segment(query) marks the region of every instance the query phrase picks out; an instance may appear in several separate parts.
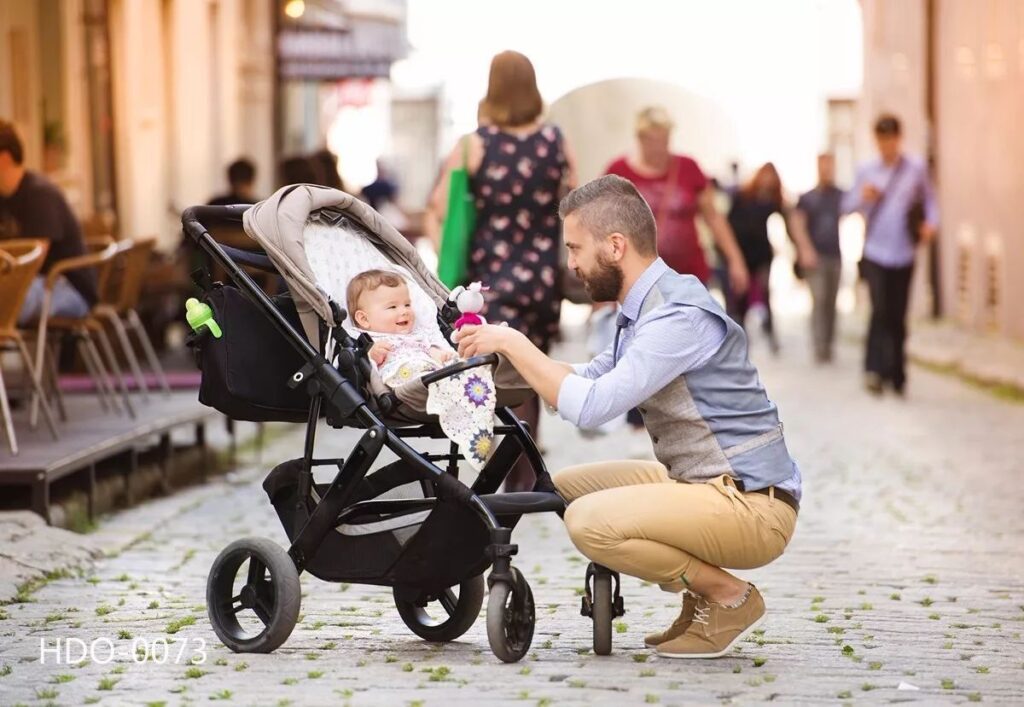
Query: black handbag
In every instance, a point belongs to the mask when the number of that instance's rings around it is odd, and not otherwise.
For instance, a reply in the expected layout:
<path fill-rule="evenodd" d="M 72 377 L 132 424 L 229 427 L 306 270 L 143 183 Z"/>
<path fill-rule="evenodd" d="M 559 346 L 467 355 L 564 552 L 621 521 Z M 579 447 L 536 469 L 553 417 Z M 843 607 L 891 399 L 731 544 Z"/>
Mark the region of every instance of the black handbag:
<path fill-rule="evenodd" d="M 190 335 L 187 343 L 193 350 L 196 362 L 202 373 L 198 401 L 236 420 L 260 422 L 265 421 L 304 422 L 308 417 L 310 398 L 304 387 L 291 388 L 287 385 L 293 374 L 304 366 L 304 359 L 274 327 L 266 315 L 234 286 L 214 285 L 203 299 L 210 307 L 223 335 L 217 339 L 206 328 Z M 303 330 L 293 301 L 288 293 L 271 298 L 276 307 L 299 332 Z"/>

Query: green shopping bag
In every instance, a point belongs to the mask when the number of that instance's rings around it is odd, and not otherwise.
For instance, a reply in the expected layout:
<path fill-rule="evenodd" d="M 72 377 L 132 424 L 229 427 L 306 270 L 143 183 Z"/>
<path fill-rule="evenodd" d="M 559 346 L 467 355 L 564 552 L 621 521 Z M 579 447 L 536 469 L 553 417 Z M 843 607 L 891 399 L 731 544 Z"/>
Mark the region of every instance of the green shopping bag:
<path fill-rule="evenodd" d="M 474 196 L 470 187 L 467 165 L 467 142 L 465 137 L 462 142 L 462 166 L 451 171 L 449 178 L 447 209 L 443 225 L 438 267 L 438 278 L 449 288 L 463 284 L 466 276 L 470 240 L 475 226 L 476 216 Z"/>

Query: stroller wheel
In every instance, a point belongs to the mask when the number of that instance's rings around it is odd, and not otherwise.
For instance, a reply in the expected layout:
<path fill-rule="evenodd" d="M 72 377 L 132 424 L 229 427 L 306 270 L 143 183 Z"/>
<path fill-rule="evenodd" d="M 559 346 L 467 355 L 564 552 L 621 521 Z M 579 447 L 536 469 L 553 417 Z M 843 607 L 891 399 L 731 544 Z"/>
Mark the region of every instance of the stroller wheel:
<path fill-rule="evenodd" d="M 489 642 L 493 653 L 502 661 L 507 663 L 518 662 L 527 652 L 531 644 L 535 625 L 535 607 L 532 592 L 527 582 L 518 569 L 512 566 L 513 582 L 497 581 L 491 586 L 487 610 L 487 630 Z"/>
<path fill-rule="evenodd" d="M 294 564 L 288 553 L 273 541 L 263 538 L 244 538 L 233 543 L 223 550 L 213 563 L 208 577 L 207 594 L 208 611 L 213 629 L 224 645 L 236 652 L 269 653 L 285 642 L 297 623 L 301 601 L 299 577 Z M 240 570 L 246 566 L 244 574 Z"/>
<path fill-rule="evenodd" d="M 405 593 L 395 587 L 394 591 L 395 603 L 399 614 L 405 623 L 417 636 L 432 642 L 446 642 L 454 640 L 461 636 L 472 626 L 480 612 L 485 591 L 484 576 L 478 575 L 465 580 L 457 587 L 445 589 L 443 593 L 436 597 L 421 597 L 419 601 L 410 601 Z"/>
<path fill-rule="evenodd" d="M 612 587 L 612 578 L 610 572 L 604 571 L 593 574 L 593 600 L 591 609 L 593 625 L 593 650 L 596 655 L 610 655 L 612 646 L 612 617 L 613 610 Z"/>

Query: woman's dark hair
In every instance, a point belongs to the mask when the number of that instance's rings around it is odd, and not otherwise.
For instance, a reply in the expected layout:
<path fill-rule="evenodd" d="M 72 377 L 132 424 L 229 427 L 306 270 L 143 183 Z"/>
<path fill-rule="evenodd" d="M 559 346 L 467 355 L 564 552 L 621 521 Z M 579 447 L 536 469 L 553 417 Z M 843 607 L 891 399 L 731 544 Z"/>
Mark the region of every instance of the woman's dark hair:
<path fill-rule="evenodd" d="M 780 208 L 783 206 L 783 191 L 779 174 L 773 163 L 767 162 L 760 167 L 746 184 L 741 188 L 740 192 L 743 197 L 753 200 L 758 198 L 760 190 L 760 182 L 766 178 L 771 179 L 773 183 L 770 189 L 770 198 L 773 203 Z"/>

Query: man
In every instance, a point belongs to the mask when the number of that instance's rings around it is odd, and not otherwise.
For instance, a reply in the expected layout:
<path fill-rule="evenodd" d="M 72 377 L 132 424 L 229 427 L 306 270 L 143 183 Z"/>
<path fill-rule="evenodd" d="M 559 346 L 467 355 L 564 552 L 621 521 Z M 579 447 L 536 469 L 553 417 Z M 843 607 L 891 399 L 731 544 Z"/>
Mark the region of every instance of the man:
<path fill-rule="evenodd" d="M 815 188 L 800 196 L 793 214 L 795 231 L 807 233 L 816 255 L 816 265 L 805 272 L 812 298 L 811 326 L 815 360 L 820 364 L 832 361 L 836 314 L 836 301 L 841 275 L 841 254 L 839 242 L 839 222 L 843 192 L 834 185 L 835 164 L 833 154 L 825 153 L 819 155 L 817 160 L 818 182 Z"/>
<path fill-rule="evenodd" d="M 227 170 L 227 177 L 229 185 L 229 192 L 215 197 L 207 203 L 215 206 L 241 204 L 254 204 L 257 200 L 254 193 L 256 173 L 255 165 L 249 160 L 245 158 L 240 158 L 230 164 Z"/>
<path fill-rule="evenodd" d="M 86 252 L 80 227 L 69 205 L 57 187 L 43 176 L 23 167 L 24 147 L 12 123 L 0 120 L 0 238 L 39 238 L 49 241 L 49 249 L 42 268 L 44 274 L 58 261 L 82 255 Z M 85 317 L 97 300 L 97 286 L 95 270 L 88 268 L 72 271 L 56 280 L 52 295 L 50 314 L 54 316 L 76 318 Z M 38 275 L 32 282 L 18 318 L 19 325 L 26 325 L 38 319 L 44 303 L 45 275 Z"/>
<path fill-rule="evenodd" d="M 905 362 L 906 321 L 910 287 L 918 244 L 927 245 L 936 237 L 939 211 L 925 161 L 902 154 L 901 125 L 896 115 L 884 114 L 877 120 L 874 129 L 879 158 L 860 166 L 853 187 L 843 198 L 843 213 L 858 211 L 866 215 L 865 241 L 861 272 L 868 285 L 872 307 L 865 360 L 865 387 L 873 394 L 881 394 L 884 385 L 891 385 L 896 395 L 904 396 L 906 379 Z M 920 213 L 921 219 L 912 218 L 915 213 Z"/>
<path fill-rule="evenodd" d="M 561 471 L 554 479 L 558 490 L 570 502 L 564 521 L 575 546 L 596 563 L 660 584 L 665 591 L 682 592 L 682 614 L 667 630 L 645 637 L 661 656 L 672 658 L 716 657 L 727 653 L 762 621 L 766 609 L 757 588 L 720 568 L 758 568 L 781 555 L 795 528 L 802 478 L 786 447 L 775 405 L 770 402 L 748 357 L 745 336 L 695 277 L 674 272 L 657 256 L 655 216 L 631 182 L 610 174 L 572 191 L 559 206 L 570 264 L 596 301 L 615 300 L 622 306 L 615 343 L 587 365 L 574 366 L 549 359 L 518 332 L 502 326 L 465 327 L 459 333 L 459 353 L 464 356 L 502 352 L 549 405 L 557 407 L 559 415 L 582 427 L 594 427 L 635 406 L 641 410 L 658 462 L 632 460 L 581 465 Z"/>

